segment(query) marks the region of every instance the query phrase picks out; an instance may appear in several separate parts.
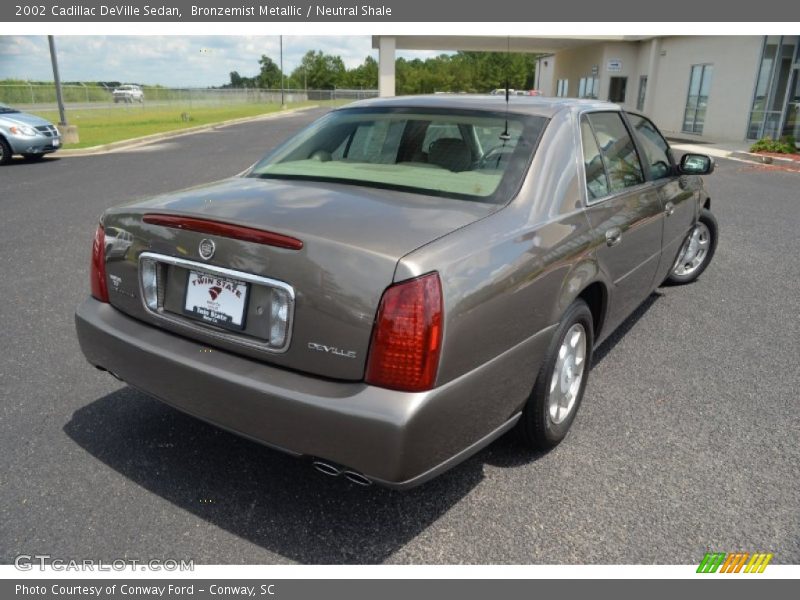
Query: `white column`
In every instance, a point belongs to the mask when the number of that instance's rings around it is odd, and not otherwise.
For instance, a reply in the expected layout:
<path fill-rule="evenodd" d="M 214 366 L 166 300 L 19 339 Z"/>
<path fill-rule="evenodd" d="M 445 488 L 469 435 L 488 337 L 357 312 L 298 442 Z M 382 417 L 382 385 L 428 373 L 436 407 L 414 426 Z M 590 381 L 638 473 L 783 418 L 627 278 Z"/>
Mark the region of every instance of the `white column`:
<path fill-rule="evenodd" d="M 650 50 L 648 58 L 647 75 L 648 79 L 645 94 L 645 98 L 643 112 L 653 118 L 656 116 L 653 114 L 654 106 L 654 101 L 656 93 L 658 69 L 660 63 L 661 37 L 656 37 L 651 40 Z M 636 93 L 639 92 L 637 87 Z"/>
<path fill-rule="evenodd" d="M 390 36 L 379 36 L 379 97 L 389 97 L 395 95 L 395 61 L 396 41 L 394 37 Z"/>

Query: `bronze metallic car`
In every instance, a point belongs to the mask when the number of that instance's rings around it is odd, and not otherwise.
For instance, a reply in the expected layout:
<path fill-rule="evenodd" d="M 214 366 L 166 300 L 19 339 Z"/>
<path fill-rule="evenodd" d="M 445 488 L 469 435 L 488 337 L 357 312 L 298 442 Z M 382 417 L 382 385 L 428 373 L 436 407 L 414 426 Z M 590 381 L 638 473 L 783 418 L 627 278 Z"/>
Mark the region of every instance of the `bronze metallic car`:
<path fill-rule="evenodd" d="M 608 103 L 532 97 L 430 96 L 365 101 L 331 112 L 282 145 L 242 176 L 107 210 L 96 233 L 91 264 L 91 296 L 77 309 L 76 324 L 82 350 L 90 363 L 188 413 L 249 438 L 312 461 L 324 473 L 403 489 L 422 483 L 463 460 L 515 426 L 531 446 L 548 449 L 565 438 L 582 400 L 594 349 L 663 281 L 693 281 L 709 264 L 717 243 L 717 226 L 700 176 L 714 170 L 710 157 L 686 154 L 677 165 L 667 143 L 651 120 Z M 108 253 L 107 232 L 126 241 L 126 252 Z"/>

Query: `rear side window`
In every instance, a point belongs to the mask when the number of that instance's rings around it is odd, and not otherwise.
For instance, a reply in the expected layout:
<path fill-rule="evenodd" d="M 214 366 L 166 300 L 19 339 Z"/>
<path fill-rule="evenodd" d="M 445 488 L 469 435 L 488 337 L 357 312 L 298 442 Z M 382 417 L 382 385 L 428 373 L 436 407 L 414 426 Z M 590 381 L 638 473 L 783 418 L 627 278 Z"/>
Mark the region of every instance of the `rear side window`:
<path fill-rule="evenodd" d="M 608 182 L 602 157 L 592 129 L 586 117 L 581 117 L 581 131 L 583 154 L 583 159 L 586 177 L 586 183 L 588 196 L 590 200 L 598 199 L 608 195 Z"/>
<path fill-rule="evenodd" d="M 588 118 L 591 125 L 604 162 L 608 178 L 610 192 L 615 193 L 644 182 L 644 177 L 641 162 L 632 139 L 619 113 L 615 112 L 589 113 Z"/>
<path fill-rule="evenodd" d="M 630 114 L 629 119 L 646 157 L 653 179 L 658 179 L 667 176 L 671 173 L 671 163 L 669 155 L 669 146 L 653 123 L 649 120 L 641 116 Z"/>

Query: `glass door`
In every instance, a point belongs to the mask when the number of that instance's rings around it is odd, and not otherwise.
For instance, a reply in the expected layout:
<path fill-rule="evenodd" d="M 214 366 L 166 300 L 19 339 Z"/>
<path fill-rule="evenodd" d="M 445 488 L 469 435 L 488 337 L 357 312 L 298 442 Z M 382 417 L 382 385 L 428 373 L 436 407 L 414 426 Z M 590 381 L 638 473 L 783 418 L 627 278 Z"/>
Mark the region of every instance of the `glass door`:
<path fill-rule="evenodd" d="M 782 133 L 783 136 L 790 136 L 794 138 L 796 146 L 800 148 L 800 63 L 793 69 L 792 73 L 787 101 L 786 112 L 786 117 Z"/>

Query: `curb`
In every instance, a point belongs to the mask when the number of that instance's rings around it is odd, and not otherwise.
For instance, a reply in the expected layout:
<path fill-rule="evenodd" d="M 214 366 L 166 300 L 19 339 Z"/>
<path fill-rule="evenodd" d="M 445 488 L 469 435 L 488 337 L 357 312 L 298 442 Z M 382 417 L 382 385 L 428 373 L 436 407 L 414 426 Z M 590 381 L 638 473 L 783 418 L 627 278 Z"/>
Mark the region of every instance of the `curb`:
<path fill-rule="evenodd" d="M 789 158 L 776 157 L 776 156 L 745 152 L 733 152 L 732 157 L 737 159 L 750 161 L 765 164 L 777 164 L 790 165 L 792 164 L 800 166 L 800 161 Z"/>
<path fill-rule="evenodd" d="M 63 149 L 58 152 L 58 157 L 78 157 L 98 155 L 136 147 L 167 139 L 215 130 L 229 126 L 243 123 L 274 119 L 308 110 L 319 108 L 319 104 L 300 108 L 281 111 L 248 117 L 237 118 L 199 126 L 148 135 L 91 147 L 78 149 Z"/>

